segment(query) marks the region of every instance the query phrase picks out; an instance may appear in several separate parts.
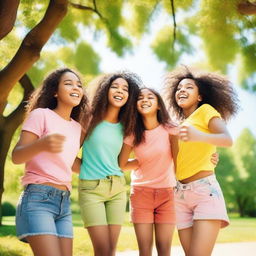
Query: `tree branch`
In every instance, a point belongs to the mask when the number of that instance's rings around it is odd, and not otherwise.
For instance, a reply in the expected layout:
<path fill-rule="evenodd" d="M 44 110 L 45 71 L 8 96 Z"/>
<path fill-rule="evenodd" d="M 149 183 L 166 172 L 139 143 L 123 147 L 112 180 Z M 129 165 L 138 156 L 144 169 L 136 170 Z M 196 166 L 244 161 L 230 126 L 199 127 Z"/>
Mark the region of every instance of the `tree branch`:
<path fill-rule="evenodd" d="M 175 8 L 174 4 L 174 0 L 171 0 L 172 17 L 173 19 L 173 42 L 172 47 L 174 52 L 174 48 L 176 39 L 176 25 L 177 27 L 176 23 Z"/>
<path fill-rule="evenodd" d="M 16 19 L 18 7 L 20 2 L 19 0 L 8 0 L 6 1 L 0 1 L 0 40 L 3 38 L 12 30 Z"/>
<path fill-rule="evenodd" d="M 99 11 L 98 11 L 96 3 L 96 0 L 93 0 L 94 7 L 85 6 L 80 4 L 72 3 L 70 3 L 72 7 L 73 6 L 75 8 L 82 10 L 92 11 L 92 12 L 96 13 L 99 17 L 101 19 L 105 22 L 106 22 L 106 17 L 105 19 Z"/>
<path fill-rule="evenodd" d="M 28 100 L 31 94 L 34 90 L 35 89 L 30 79 L 27 74 L 24 74 L 22 78 L 19 81 L 24 91 L 23 93 L 23 97 L 20 103 L 16 109 L 6 118 L 7 123 L 14 123 L 16 124 L 15 131 L 18 126 L 23 120 L 24 118 L 26 101 Z"/>
<path fill-rule="evenodd" d="M 255 2 L 245 1 L 243 2 L 238 4 L 238 11 L 240 14 L 247 15 L 255 15 L 256 13 L 256 0 Z"/>
<path fill-rule="evenodd" d="M 68 0 L 50 0 L 48 7 L 44 16 L 40 22 L 27 34 L 22 43 L 16 54 L 10 62 L 4 69 L 0 71 L 0 113 L 3 113 L 4 105 L 7 99 L 9 93 L 13 87 L 19 80 L 31 67 L 40 57 L 40 52 L 42 48 L 48 40 L 55 30 L 58 25 L 67 13 Z"/>

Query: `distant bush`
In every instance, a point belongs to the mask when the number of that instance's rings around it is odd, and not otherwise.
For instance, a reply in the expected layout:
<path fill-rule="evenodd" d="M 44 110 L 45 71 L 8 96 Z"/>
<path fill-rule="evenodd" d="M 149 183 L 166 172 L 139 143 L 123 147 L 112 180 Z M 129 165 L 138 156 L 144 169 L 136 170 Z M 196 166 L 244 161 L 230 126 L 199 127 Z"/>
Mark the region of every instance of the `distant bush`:
<path fill-rule="evenodd" d="M 16 212 L 16 210 L 15 205 L 14 207 L 11 203 L 7 202 L 3 202 L 5 203 L 2 203 L 2 216 L 15 216 Z"/>

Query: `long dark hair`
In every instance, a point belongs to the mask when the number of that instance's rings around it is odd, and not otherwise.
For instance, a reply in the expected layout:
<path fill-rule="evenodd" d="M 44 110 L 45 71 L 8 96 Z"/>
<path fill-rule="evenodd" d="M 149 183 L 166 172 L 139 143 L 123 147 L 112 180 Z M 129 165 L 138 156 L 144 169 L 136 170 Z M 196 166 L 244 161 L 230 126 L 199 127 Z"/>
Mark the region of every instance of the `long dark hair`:
<path fill-rule="evenodd" d="M 118 117 L 119 122 L 123 125 L 124 136 L 130 135 L 134 131 L 135 125 L 135 119 L 134 117 L 136 113 L 136 109 L 135 105 L 137 97 L 139 92 L 139 88 L 142 82 L 138 75 L 134 73 L 126 71 L 121 71 L 123 72 L 118 72 L 111 74 L 106 75 L 100 80 L 92 102 L 92 117 L 86 136 L 87 139 L 94 129 L 104 118 L 107 111 L 108 105 L 109 104 L 108 99 L 108 92 L 110 87 L 114 80 L 119 79 L 117 78 L 122 78 L 127 81 L 128 85 L 128 90 L 129 94 L 128 99 L 125 105 L 121 107 Z"/>
<path fill-rule="evenodd" d="M 179 84 L 183 79 L 193 79 L 198 88 L 199 93 L 202 97 L 202 101 L 199 102 L 198 107 L 199 107 L 203 104 L 208 104 L 215 108 L 221 115 L 224 120 L 227 120 L 238 112 L 239 108 L 238 102 L 239 102 L 237 95 L 230 81 L 224 76 L 219 74 L 207 72 L 199 71 L 183 65 L 168 74 L 166 79 L 165 86 L 165 91 L 168 107 L 168 108 L 172 108 L 173 111 L 180 120 L 185 118 L 181 107 L 179 107 L 176 101 L 175 96 L 176 91 Z"/>
<path fill-rule="evenodd" d="M 63 69 L 58 69 L 49 74 L 45 79 L 40 87 L 33 92 L 27 104 L 26 109 L 28 113 L 37 108 L 48 108 L 54 110 L 57 106 L 57 99 L 55 96 L 58 90 L 59 83 L 62 75 L 68 72 L 75 74 L 80 81 L 80 78 L 77 73 L 72 70 L 68 68 L 61 68 Z M 71 116 L 74 120 L 79 121 L 83 118 L 84 119 L 88 120 L 89 114 L 89 105 L 87 97 L 84 92 L 80 104 L 72 109 Z"/>
<path fill-rule="evenodd" d="M 151 88 L 144 87 L 139 90 L 141 91 L 145 89 L 146 89 L 153 93 L 157 98 L 159 108 L 157 111 L 157 119 L 160 124 L 167 127 L 174 127 L 176 126 L 174 122 L 171 121 L 170 117 L 163 100 L 160 94 L 155 90 Z M 136 109 L 136 121 L 134 137 L 134 145 L 136 146 L 145 141 L 145 130 L 146 130 L 145 126 L 143 122 L 142 115 Z"/>

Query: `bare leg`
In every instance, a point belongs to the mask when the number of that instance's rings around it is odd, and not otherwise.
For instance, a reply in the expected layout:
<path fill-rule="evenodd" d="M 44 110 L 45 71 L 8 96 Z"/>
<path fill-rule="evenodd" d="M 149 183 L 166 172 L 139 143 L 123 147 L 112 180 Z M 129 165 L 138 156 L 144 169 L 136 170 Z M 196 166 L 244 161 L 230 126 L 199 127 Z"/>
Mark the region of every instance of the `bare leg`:
<path fill-rule="evenodd" d="M 33 236 L 29 236 L 28 235 L 27 240 L 29 243 L 34 255 L 37 256 L 46 256 L 44 255 L 51 256 L 62 256 L 59 238 L 57 236 L 51 235 L 37 235 Z M 70 254 L 65 254 L 68 255 L 72 255 Z"/>
<path fill-rule="evenodd" d="M 178 231 L 180 241 L 186 256 L 190 255 L 189 254 L 189 250 L 191 242 L 193 229 L 192 227 L 184 229 Z"/>
<path fill-rule="evenodd" d="M 73 239 L 69 238 L 59 238 L 60 245 L 61 249 L 61 255 L 64 256 L 72 256 L 73 244 Z"/>
<path fill-rule="evenodd" d="M 212 252 L 215 243 L 221 226 L 221 221 L 217 220 L 197 220 L 194 222 L 193 229 L 193 233 L 190 246 L 189 252 L 189 256 L 210 256 Z"/>
<path fill-rule="evenodd" d="M 155 240 L 157 251 L 159 256 L 169 256 L 171 251 L 171 246 L 174 229 L 175 226 L 171 224 L 155 224 Z"/>
<path fill-rule="evenodd" d="M 146 224 L 138 223 L 134 223 L 134 227 L 137 239 L 139 250 L 139 255 L 142 256 L 150 256 L 152 255 L 153 237 L 153 224 Z"/>
<path fill-rule="evenodd" d="M 111 256 L 110 241 L 109 233 L 109 229 L 108 225 L 102 225 L 100 226 L 92 226 L 87 228 L 88 232 L 92 242 L 94 250 L 94 255 L 97 256 Z"/>
<path fill-rule="evenodd" d="M 119 236 L 121 229 L 121 225 L 108 225 L 109 231 L 110 247 L 110 255 L 113 256 L 115 255 L 117 244 Z"/>

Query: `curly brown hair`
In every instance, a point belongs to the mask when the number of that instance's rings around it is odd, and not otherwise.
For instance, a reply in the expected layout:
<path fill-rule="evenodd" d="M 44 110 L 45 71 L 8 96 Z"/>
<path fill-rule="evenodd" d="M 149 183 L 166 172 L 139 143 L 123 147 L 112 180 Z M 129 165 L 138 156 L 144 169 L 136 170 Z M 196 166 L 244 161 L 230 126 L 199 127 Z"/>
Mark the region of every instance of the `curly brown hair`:
<path fill-rule="evenodd" d="M 60 80 L 63 74 L 70 72 L 74 74 L 80 79 L 79 75 L 74 71 L 68 68 L 64 68 L 55 70 L 48 75 L 44 80 L 41 86 L 34 91 L 31 96 L 26 106 L 26 111 L 28 113 L 37 108 L 48 108 L 54 110 L 57 106 L 57 99 L 55 96 L 57 92 Z M 71 113 L 71 118 L 77 121 L 81 121 L 81 119 L 88 120 L 89 116 L 89 103 L 86 94 L 84 93 L 79 105 L 74 107 Z"/>
<path fill-rule="evenodd" d="M 129 95 L 128 99 L 126 103 L 120 110 L 118 117 L 119 122 L 123 125 L 124 136 L 131 135 L 129 134 L 134 133 L 135 123 L 136 105 L 136 101 L 139 93 L 139 89 L 142 83 L 141 79 L 137 74 L 127 71 L 121 71 L 115 73 L 104 75 L 102 79 L 100 80 L 92 102 L 92 108 L 91 106 L 92 113 L 92 117 L 86 136 L 87 139 L 94 129 L 104 118 L 107 111 L 108 105 L 109 104 L 108 99 L 108 91 L 114 80 L 119 79 L 117 78 L 122 78 L 127 81 L 128 85 L 128 91 Z"/>
<path fill-rule="evenodd" d="M 172 109 L 174 113 L 180 120 L 185 118 L 181 107 L 179 107 L 176 101 L 175 96 L 176 91 L 179 84 L 183 79 L 193 79 L 198 88 L 199 93 L 202 97 L 202 101 L 200 101 L 198 107 L 204 104 L 208 104 L 215 108 L 221 115 L 224 120 L 228 120 L 229 118 L 237 113 L 239 109 L 239 101 L 236 93 L 230 81 L 224 76 L 216 73 L 201 71 L 192 68 L 184 65 L 178 68 L 177 68 L 168 74 L 165 81 L 164 92 L 166 98 L 168 109 Z"/>
<path fill-rule="evenodd" d="M 153 93 L 157 98 L 159 108 L 157 111 L 157 118 L 158 122 L 164 126 L 173 127 L 175 127 L 176 126 L 174 122 L 170 119 L 170 117 L 163 100 L 160 94 L 155 90 L 151 88 L 145 87 L 144 87 L 140 89 L 140 92 L 145 89 L 146 89 Z M 136 121 L 134 139 L 134 145 L 136 146 L 145 141 L 145 130 L 146 130 L 145 126 L 143 122 L 142 115 L 136 109 Z"/>

